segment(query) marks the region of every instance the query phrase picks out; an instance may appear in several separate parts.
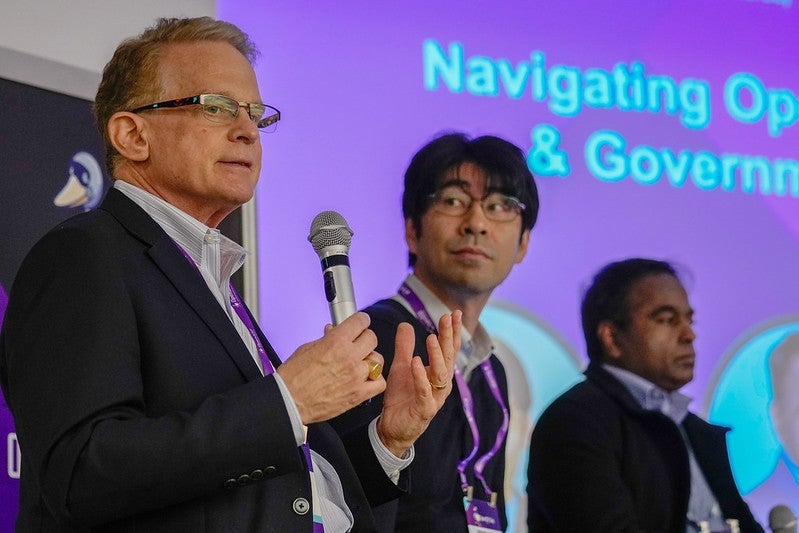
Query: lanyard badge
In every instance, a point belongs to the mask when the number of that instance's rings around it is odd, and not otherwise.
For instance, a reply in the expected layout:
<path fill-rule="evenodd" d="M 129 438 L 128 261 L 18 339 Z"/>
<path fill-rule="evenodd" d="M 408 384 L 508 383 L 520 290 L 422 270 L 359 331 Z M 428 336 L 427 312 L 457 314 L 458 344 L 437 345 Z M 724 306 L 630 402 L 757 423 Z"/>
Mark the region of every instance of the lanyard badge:
<path fill-rule="evenodd" d="M 498 510 L 496 506 L 496 493 L 491 492 L 490 501 L 471 498 L 472 487 L 468 487 L 465 495 L 463 499 L 469 533 L 492 533 L 501 531 L 501 523 Z"/>

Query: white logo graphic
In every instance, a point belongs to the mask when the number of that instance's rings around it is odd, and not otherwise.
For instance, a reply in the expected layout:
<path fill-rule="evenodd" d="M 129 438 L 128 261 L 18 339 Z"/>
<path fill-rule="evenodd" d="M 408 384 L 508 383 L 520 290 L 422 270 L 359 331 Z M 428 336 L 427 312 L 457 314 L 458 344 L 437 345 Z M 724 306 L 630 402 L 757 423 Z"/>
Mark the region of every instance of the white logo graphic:
<path fill-rule="evenodd" d="M 94 157 L 87 152 L 80 151 L 73 156 L 69 168 L 67 182 L 53 200 L 54 204 L 59 207 L 77 207 L 82 206 L 85 211 L 89 211 L 98 205 L 102 197 L 103 185 L 103 174 L 100 166 Z"/>

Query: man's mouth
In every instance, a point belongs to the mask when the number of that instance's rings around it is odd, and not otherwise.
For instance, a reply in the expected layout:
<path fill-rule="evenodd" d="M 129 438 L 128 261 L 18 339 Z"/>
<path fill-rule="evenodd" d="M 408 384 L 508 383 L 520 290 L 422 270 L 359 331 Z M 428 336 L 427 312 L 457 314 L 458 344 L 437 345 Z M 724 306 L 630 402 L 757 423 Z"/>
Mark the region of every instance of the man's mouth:
<path fill-rule="evenodd" d="M 252 162 L 247 160 L 224 160 L 219 162 L 225 165 L 230 165 L 244 168 L 249 169 L 252 167 Z"/>
<path fill-rule="evenodd" d="M 460 257 L 465 258 L 473 258 L 490 259 L 491 257 L 487 251 L 481 247 L 471 246 L 463 246 L 465 247 L 453 248 L 452 253 Z"/>

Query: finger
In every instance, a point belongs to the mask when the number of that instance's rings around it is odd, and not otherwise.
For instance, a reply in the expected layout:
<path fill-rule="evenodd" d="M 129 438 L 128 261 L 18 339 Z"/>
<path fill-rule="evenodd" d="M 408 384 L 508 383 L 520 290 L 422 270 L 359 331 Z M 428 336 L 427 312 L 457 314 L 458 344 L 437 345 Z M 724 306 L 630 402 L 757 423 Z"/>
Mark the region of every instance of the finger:
<path fill-rule="evenodd" d="M 461 338 L 462 330 L 462 313 L 459 309 L 452 313 L 451 321 L 452 319 L 452 356 L 447 358 L 447 367 L 450 373 L 454 372 L 454 368 L 457 360 L 461 344 L 462 336 Z"/>
<path fill-rule="evenodd" d="M 462 336 L 462 318 L 463 314 L 461 310 L 455 310 L 452 314 L 453 338 L 453 342 L 454 352 L 457 356 L 461 346 Z"/>
<path fill-rule="evenodd" d="M 384 358 L 379 352 L 373 351 L 364 359 L 369 360 L 371 360 L 381 365 L 381 366 L 384 365 Z"/>
<path fill-rule="evenodd" d="M 440 389 L 442 385 L 451 379 L 454 366 L 457 356 L 460 337 L 460 329 L 461 311 L 456 311 L 451 314 L 444 314 L 439 321 L 439 332 L 437 337 L 429 336 L 426 340 L 430 364 L 431 381 Z"/>
<path fill-rule="evenodd" d="M 454 348 L 454 341 L 453 337 L 454 333 L 453 326 L 453 314 L 444 314 L 439 320 L 438 336 L 437 337 L 438 341 L 444 360 L 445 365 L 452 359 L 457 352 Z"/>
<path fill-rule="evenodd" d="M 370 325 L 370 316 L 363 312 L 357 312 L 349 317 L 333 328 L 338 334 L 351 341 L 359 337 Z"/>
<path fill-rule="evenodd" d="M 352 408 L 361 405 L 366 401 L 384 392 L 385 391 L 387 382 L 382 375 L 375 380 L 366 380 L 358 385 L 358 390 L 359 394 L 354 402 L 347 407 Z"/>
<path fill-rule="evenodd" d="M 395 337 L 395 350 L 394 359 L 392 363 L 392 369 L 396 365 L 399 369 L 411 363 L 412 356 L 415 345 L 415 334 L 412 326 L 409 323 L 403 322 L 398 325 Z"/>
<path fill-rule="evenodd" d="M 383 373 L 384 358 L 378 352 L 373 352 L 362 361 L 366 364 L 366 380 L 374 381 L 380 378 Z"/>
<path fill-rule="evenodd" d="M 456 359 L 459 351 L 461 342 L 462 314 L 461 310 L 456 310 L 450 314 L 442 316 L 439 321 L 439 331 L 438 338 L 445 358 L 452 362 Z"/>
<path fill-rule="evenodd" d="M 381 376 L 376 380 L 366 382 L 367 387 L 366 390 L 367 395 L 364 401 L 372 398 L 384 392 L 386 388 L 387 383 L 383 376 Z M 357 404 L 360 405 L 361 401 Z"/>
<path fill-rule="evenodd" d="M 359 359 L 363 359 L 370 354 L 377 348 L 378 342 L 376 334 L 371 329 L 364 329 L 352 342 L 354 355 L 357 354 Z"/>
<path fill-rule="evenodd" d="M 338 325 L 326 330 L 325 336 L 327 342 L 331 344 L 329 354 L 334 354 L 348 364 L 356 364 L 377 348 L 377 337 L 368 327 L 371 320 L 366 313 L 358 312 L 344 320 Z"/>
<path fill-rule="evenodd" d="M 426 340 L 427 352 L 430 365 L 427 373 L 430 384 L 435 390 L 445 390 L 452 377 L 452 369 L 445 359 L 438 339 L 434 334 L 430 334 Z"/>
<path fill-rule="evenodd" d="M 422 408 L 418 411 L 426 418 L 432 417 L 436 410 L 436 408 L 432 400 L 434 389 L 432 384 L 428 378 L 427 372 L 421 359 L 419 356 L 414 356 L 411 362 L 411 368 L 413 377 L 414 387 L 417 398 L 422 403 L 417 405 Z"/>

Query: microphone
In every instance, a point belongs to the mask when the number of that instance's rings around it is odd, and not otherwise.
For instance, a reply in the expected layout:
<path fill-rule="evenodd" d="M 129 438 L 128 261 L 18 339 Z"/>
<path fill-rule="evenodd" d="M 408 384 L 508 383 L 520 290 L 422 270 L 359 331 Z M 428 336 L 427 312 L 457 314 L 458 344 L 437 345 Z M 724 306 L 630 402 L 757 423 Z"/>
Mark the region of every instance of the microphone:
<path fill-rule="evenodd" d="M 332 322 L 337 325 L 357 311 L 355 301 L 348 255 L 350 245 L 353 232 L 342 215 L 334 211 L 325 211 L 320 213 L 313 219 L 308 238 L 320 259 L 323 272 L 325 295 L 329 304 Z"/>
<path fill-rule="evenodd" d="M 772 508 L 769 514 L 769 527 L 773 533 L 797 533 L 797 517 L 794 513 L 787 505 L 779 504 Z"/>

